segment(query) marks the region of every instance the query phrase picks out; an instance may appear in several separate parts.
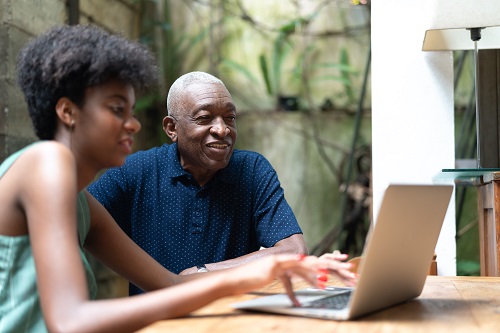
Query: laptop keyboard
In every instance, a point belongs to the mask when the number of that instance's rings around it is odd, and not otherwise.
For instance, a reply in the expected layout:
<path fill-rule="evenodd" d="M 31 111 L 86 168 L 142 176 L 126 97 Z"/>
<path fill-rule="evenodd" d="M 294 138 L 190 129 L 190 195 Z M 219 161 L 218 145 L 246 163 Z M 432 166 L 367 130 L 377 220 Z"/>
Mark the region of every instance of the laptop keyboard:
<path fill-rule="evenodd" d="M 351 291 L 347 291 L 347 292 L 325 297 L 308 303 L 302 304 L 302 307 L 308 308 L 327 309 L 334 309 L 338 310 L 342 309 L 347 308 L 351 294 Z"/>

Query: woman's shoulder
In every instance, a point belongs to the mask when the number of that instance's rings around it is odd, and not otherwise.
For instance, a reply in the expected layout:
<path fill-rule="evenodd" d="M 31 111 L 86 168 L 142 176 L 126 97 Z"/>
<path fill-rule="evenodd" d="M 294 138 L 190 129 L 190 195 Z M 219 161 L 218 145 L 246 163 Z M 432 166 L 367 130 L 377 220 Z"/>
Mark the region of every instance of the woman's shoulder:
<path fill-rule="evenodd" d="M 27 154 L 29 152 L 33 154 L 42 153 L 46 153 L 71 154 L 69 147 L 59 142 L 51 140 L 48 140 L 44 141 L 38 141 L 24 148 Z"/>
<path fill-rule="evenodd" d="M 0 166 L 0 176 L 9 170 L 15 164 L 26 164 L 31 167 L 38 165 L 42 160 L 46 160 L 50 163 L 54 162 L 53 158 L 57 156 L 65 156 L 70 157 L 71 153 L 69 149 L 62 144 L 55 141 L 38 141 L 24 147 L 7 157 Z"/>
<path fill-rule="evenodd" d="M 61 143 L 56 141 L 50 141 L 38 141 L 30 144 L 20 149 L 8 157 L 7 157 L 5 161 L 12 160 L 17 160 L 22 156 L 26 156 L 34 158 L 39 157 L 47 157 L 47 154 L 71 155 L 71 151 L 68 147 Z"/>
<path fill-rule="evenodd" d="M 28 161 L 28 163 L 38 163 L 35 165 L 39 166 L 45 164 L 53 165 L 55 167 L 58 162 L 66 161 L 70 163 L 75 159 L 70 149 L 65 145 L 59 142 L 55 141 L 40 141 L 25 148 L 25 150 L 22 155 L 24 159 Z"/>
<path fill-rule="evenodd" d="M 55 141 L 41 141 L 31 145 L 19 151 L 16 158 L 11 161 L 10 165 L 6 165 L 10 174 L 12 171 L 12 176 L 23 179 L 27 181 L 33 181 L 40 182 L 39 178 L 52 179 L 62 178 L 63 175 L 66 175 L 68 170 L 75 170 L 76 162 L 70 149 L 65 145 Z"/>

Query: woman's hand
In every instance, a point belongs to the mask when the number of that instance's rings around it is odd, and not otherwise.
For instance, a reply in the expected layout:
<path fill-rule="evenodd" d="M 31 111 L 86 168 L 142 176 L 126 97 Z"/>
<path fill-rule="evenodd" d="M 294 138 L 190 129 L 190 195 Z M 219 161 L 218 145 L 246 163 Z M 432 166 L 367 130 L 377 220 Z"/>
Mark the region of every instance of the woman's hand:
<path fill-rule="evenodd" d="M 325 255 L 320 258 L 314 256 L 294 255 L 276 255 L 274 256 L 268 256 L 245 265 L 235 268 L 226 274 L 236 278 L 235 293 L 237 294 L 247 292 L 264 286 L 271 282 L 275 279 L 279 279 L 283 284 L 289 297 L 296 306 L 300 305 L 293 293 L 292 278 L 301 278 L 312 286 L 319 288 L 324 288 L 328 273 L 332 274 L 339 278 L 344 284 L 351 286 L 355 285 L 357 275 L 349 271 L 351 264 L 339 261 L 345 259 L 346 255 Z"/>
<path fill-rule="evenodd" d="M 336 250 L 331 253 L 326 253 L 320 256 L 319 259 L 328 261 L 327 268 L 331 274 L 337 277 L 343 283 L 348 286 L 352 286 L 356 283 L 358 275 L 352 272 L 353 264 L 351 263 L 343 263 L 348 257 L 348 255 L 340 253 L 340 251 Z"/>

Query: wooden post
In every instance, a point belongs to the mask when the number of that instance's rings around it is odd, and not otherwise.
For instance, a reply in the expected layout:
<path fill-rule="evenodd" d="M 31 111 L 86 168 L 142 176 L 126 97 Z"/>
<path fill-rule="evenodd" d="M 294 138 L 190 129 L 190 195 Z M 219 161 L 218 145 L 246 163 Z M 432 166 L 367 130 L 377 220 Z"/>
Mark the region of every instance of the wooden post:
<path fill-rule="evenodd" d="M 482 276 L 500 276 L 500 172 L 492 172 L 483 176 L 483 184 L 478 187 L 478 217 L 479 227 L 480 249 L 480 263 Z"/>

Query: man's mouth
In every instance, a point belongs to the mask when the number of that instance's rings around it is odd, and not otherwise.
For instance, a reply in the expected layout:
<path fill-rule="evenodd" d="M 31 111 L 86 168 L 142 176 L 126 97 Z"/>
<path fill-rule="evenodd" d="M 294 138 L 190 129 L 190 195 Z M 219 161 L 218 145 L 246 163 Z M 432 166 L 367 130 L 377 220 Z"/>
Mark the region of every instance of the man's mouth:
<path fill-rule="evenodd" d="M 228 148 L 230 145 L 227 143 L 211 143 L 206 145 L 211 148 L 222 149 Z"/>

